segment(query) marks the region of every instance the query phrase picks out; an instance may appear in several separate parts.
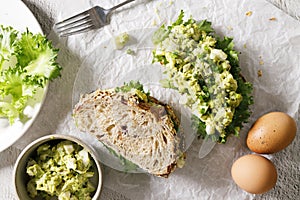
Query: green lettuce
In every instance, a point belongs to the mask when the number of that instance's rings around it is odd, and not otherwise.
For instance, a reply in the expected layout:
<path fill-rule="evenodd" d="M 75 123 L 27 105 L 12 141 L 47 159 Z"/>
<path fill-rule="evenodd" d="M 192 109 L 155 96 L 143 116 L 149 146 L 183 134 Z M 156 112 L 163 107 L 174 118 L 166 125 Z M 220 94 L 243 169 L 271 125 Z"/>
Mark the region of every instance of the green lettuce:
<path fill-rule="evenodd" d="M 24 32 L 20 32 L 10 27 L 0 26 L 0 118 L 7 118 L 12 125 L 18 118 L 23 121 L 29 118 L 24 114 L 24 110 L 28 104 L 29 101 L 37 98 L 39 91 L 45 87 L 49 81 L 55 79 L 60 75 L 61 67 L 56 62 L 58 50 L 54 48 L 51 43 L 44 35 L 31 33 L 28 29 Z"/>

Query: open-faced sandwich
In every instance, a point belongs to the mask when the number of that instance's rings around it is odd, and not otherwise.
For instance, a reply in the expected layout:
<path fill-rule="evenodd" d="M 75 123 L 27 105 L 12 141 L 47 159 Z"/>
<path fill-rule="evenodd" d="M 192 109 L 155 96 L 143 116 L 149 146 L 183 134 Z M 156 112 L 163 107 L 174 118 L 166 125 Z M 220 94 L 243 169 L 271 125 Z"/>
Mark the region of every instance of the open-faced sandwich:
<path fill-rule="evenodd" d="M 168 77 L 160 82 L 164 87 L 176 89 L 182 96 L 180 103 L 190 108 L 193 115 L 194 124 L 200 136 L 204 138 L 209 138 L 221 143 L 225 143 L 229 135 L 238 135 L 243 123 L 247 121 L 250 115 L 249 107 L 253 102 L 251 94 L 252 90 L 252 84 L 245 81 L 241 75 L 238 59 L 238 53 L 233 48 L 234 44 L 231 38 L 225 37 L 221 39 L 217 36 L 211 26 L 211 23 L 205 20 L 197 21 L 192 18 L 185 21 L 183 11 L 181 11 L 179 17 L 172 25 L 168 26 L 164 25 L 153 34 L 153 41 L 155 45 L 155 49 L 153 52 L 153 62 L 158 62 L 162 64 Z"/>
<path fill-rule="evenodd" d="M 73 111 L 73 115 L 77 128 L 83 132 L 91 133 L 108 148 L 116 154 L 128 160 L 147 172 L 154 175 L 166 177 L 177 167 L 182 167 L 184 163 L 184 154 L 181 150 L 180 146 L 182 141 L 177 132 L 179 126 L 179 122 L 172 108 L 144 92 L 143 87 L 139 82 L 131 82 L 120 87 L 104 90 L 99 89 L 89 94 L 82 95 L 79 101 L 75 106 Z"/>

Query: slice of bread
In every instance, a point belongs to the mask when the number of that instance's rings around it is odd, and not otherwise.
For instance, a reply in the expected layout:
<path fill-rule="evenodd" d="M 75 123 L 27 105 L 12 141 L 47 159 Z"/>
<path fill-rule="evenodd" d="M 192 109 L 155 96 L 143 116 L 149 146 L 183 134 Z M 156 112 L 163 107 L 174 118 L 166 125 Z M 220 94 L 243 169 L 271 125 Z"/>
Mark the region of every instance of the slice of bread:
<path fill-rule="evenodd" d="M 87 132 L 96 136 L 98 140 L 121 156 L 137 165 L 149 173 L 154 175 L 166 177 L 175 169 L 178 164 L 182 165 L 182 161 L 184 156 L 180 149 L 180 138 L 177 134 L 177 129 L 179 122 L 171 107 L 150 96 L 145 99 L 140 98 L 139 94 L 132 90 L 127 92 L 119 91 L 117 93 L 115 89 L 103 90 L 99 89 L 92 93 L 81 96 L 80 100 L 75 106 L 73 112 L 73 116 L 77 127 L 83 132 Z"/>

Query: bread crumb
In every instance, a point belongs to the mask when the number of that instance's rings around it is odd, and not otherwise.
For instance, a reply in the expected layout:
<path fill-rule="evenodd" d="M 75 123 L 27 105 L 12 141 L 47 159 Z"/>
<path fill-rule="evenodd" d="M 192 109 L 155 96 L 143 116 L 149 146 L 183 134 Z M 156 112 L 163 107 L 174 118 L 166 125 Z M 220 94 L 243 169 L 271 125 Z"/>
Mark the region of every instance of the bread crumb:
<path fill-rule="evenodd" d="M 157 7 L 155 8 L 154 9 L 155 14 L 159 16 L 160 11 L 159 11 Z"/>
<path fill-rule="evenodd" d="M 261 77 L 262 75 L 262 70 L 258 70 L 257 73 L 258 77 Z"/>
<path fill-rule="evenodd" d="M 247 44 L 246 43 L 242 46 L 246 49 L 247 48 Z"/>
<path fill-rule="evenodd" d="M 126 51 L 127 54 L 131 55 L 135 55 L 135 51 L 131 50 L 133 49 L 128 48 Z"/>
<path fill-rule="evenodd" d="M 274 17 L 273 17 L 268 19 L 271 21 L 276 21 L 278 19 Z"/>
<path fill-rule="evenodd" d="M 231 31 L 232 29 L 233 31 L 233 27 L 231 26 L 227 26 L 227 29 Z"/>
<path fill-rule="evenodd" d="M 253 12 L 252 11 L 248 11 L 247 13 L 246 11 L 246 16 L 251 16 Z"/>
<path fill-rule="evenodd" d="M 259 63 L 260 65 L 264 65 L 264 60 L 263 62 L 262 56 L 259 56 Z"/>
<path fill-rule="evenodd" d="M 260 60 L 259 63 L 260 65 L 264 65 L 264 61 L 262 60 Z"/>
<path fill-rule="evenodd" d="M 152 26 L 157 26 L 157 24 L 156 20 L 153 20 L 152 22 Z"/>

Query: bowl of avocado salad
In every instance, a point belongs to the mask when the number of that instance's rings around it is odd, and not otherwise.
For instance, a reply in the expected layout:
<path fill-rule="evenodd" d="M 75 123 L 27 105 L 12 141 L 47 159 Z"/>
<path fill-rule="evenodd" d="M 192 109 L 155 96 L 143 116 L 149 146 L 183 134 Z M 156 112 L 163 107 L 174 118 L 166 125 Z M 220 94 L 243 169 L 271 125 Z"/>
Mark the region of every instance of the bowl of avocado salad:
<path fill-rule="evenodd" d="M 44 136 L 30 143 L 20 154 L 15 165 L 14 172 L 14 180 L 16 192 L 19 198 L 24 200 L 39 199 L 78 200 L 82 199 L 89 200 L 95 200 L 99 198 L 102 185 L 102 174 L 100 162 L 96 158 L 92 149 L 86 144 L 80 140 L 72 136 L 57 134 Z"/>
<path fill-rule="evenodd" d="M 251 112 L 249 108 L 253 101 L 252 93 L 253 87 L 251 83 L 246 81 L 241 74 L 241 69 L 239 65 L 238 53 L 234 48 L 233 39 L 228 37 L 221 38 L 215 32 L 210 22 L 206 20 L 197 21 L 191 17 L 185 21 L 183 11 L 181 11 L 177 20 L 168 26 L 162 25 L 153 35 L 152 40 L 155 46 L 153 53 L 153 63 L 160 63 L 164 69 L 167 78 L 160 81 L 163 87 L 170 88 L 177 90 L 182 96 L 180 103 L 190 109 L 193 115 L 192 120 L 197 133 L 200 137 L 212 140 L 219 143 L 226 143 L 228 136 L 233 135 L 238 136 L 243 124 L 247 122 Z"/>

